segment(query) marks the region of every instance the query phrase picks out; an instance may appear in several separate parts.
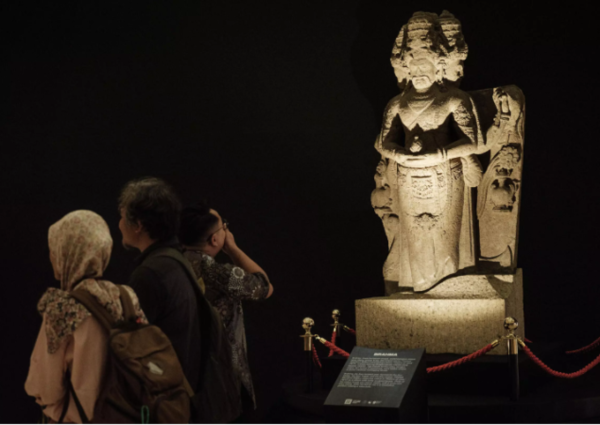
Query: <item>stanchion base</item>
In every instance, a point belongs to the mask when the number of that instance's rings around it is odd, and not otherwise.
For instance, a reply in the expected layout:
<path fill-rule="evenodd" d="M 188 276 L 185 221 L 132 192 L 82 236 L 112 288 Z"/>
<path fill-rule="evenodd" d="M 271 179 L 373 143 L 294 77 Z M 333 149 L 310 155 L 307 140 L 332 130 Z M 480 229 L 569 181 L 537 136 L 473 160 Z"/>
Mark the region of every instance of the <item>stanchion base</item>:
<path fill-rule="evenodd" d="M 347 359 L 340 355 L 334 354 L 333 356 L 320 359 L 322 364 L 321 375 L 322 373 L 322 388 L 328 391 L 332 388 L 336 381 L 347 360 Z"/>
<path fill-rule="evenodd" d="M 306 419 L 304 423 L 323 423 L 325 419 L 324 407 L 324 403 L 330 391 L 322 388 L 320 376 L 315 375 L 315 391 L 309 394 L 304 391 L 306 387 L 306 377 L 295 377 L 285 382 L 282 387 L 283 393 L 282 400 L 289 410 L 285 413 L 279 412 L 278 418 L 278 422 L 289 423 L 294 422 L 285 419 L 286 416 L 296 417 L 300 416 Z"/>

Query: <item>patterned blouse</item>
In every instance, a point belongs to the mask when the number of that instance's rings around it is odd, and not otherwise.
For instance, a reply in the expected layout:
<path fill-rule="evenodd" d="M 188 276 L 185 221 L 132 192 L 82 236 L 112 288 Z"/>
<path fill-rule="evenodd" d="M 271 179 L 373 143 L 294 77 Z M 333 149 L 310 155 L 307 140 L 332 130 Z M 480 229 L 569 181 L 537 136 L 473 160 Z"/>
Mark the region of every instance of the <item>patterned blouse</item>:
<path fill-rule="evenodd" d="M 233 366 L 238 374 L 242 383 L 252 398 L 255 409 L 256 405 L 255 394 L 248 362 L 245 332 L 243 317 L 242 300 L 260 300 L 265 299 L 268 293 L 269 285 L 265 276 L 261 273 L 248 273 L 239 267 L 229 264 L 219 264 L 211 256 L 195 250 L 186 250 L 183 255 L 190 261 L 197 276 L 203 279 L 206 289 L 206 297 L 219 313 L 225 326 L 232 349 Z"/>

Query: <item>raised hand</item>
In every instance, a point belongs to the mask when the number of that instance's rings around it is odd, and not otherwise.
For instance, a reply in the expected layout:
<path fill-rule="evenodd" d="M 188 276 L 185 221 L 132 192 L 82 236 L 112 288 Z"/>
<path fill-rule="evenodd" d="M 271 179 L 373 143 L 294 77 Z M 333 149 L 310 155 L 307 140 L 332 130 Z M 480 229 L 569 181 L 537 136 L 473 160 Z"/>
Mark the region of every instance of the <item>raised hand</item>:
<path fill-rule="evenodd" d="M 231 256 L 231 253 L 239 248 L 237 247 L 233 233 L 229 230 L 228 231 L 227 229 L 224 243 L 223 250 L 227 255 Z"/>

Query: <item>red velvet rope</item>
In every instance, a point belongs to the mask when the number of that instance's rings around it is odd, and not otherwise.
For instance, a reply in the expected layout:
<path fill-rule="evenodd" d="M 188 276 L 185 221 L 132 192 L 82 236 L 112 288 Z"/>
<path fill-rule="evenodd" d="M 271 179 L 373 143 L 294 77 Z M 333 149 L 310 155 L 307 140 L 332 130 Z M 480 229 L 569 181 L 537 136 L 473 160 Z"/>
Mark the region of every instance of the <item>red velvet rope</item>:
<path fill-rule="evenodd" d="M 495 348 L 492 344 L 488 344 L 487 346 L 469 355 L 452 362 L 447 363 L 436 367 L 427 368 L 427 373 L 430 373 L 445 370 L 449 368 L 457 366 L 481 356 L 485 354 Z M 347 358 L 349 357 L 349 353 L 339 348 L 330 342 L 323 339 L 319 339 L 323 344 L 332 351 L 334 351 L 342 356 Z"/>
<path fill-rule="evenodd" d="M 331 342 L 334 346 L 336 342 L 336 331 L 334 326 L 334 329 L 332 333 L 332 334 Z M 334 351 L 333 349 L 330 349 L 328 357 L 331 357 L 333 355 Z"/>
<path fill-rule="evenodd" d="M 328 341 L 324 340 L 325 339 L 320 339 L 321 342 L 328 348 L 343 356 L 344 357 L 348 358 L 349 357 L 349 353 L 339 348 Z"/>
<path fill-rule="evenodd" d="M 600 363 L 600 354 L 589 364 L 580 370 L 576 372 L 571 373 L 567 373 L 559 372 L 555 371 L 542 362 L 540 359 L 535 356 L 527 346 L 522 347 L 525 352 L 534 362 L 548 373 L 556 377 L 565 378 L 575 378 L 581 376 L 587 372 L 599 363 Z"/>
<path fill-rule="evenodd" d="M 346 326 L 343 328 L 350 333 L 354 335 L 356 335 L 356 331 Z"/>
<path fill-rule="evenodd" d="M 312 348 L 313 362 L 321 368 L 322 366 L 319 359 L 316 349 L 315 345 L 313 344 L 312 343 Z"/>
<path fill-rule="evenodd" d="M 496 348 L 492 344 L 488 344 L 488 345 L 481 349 L 471 354 L 454 361 L 437 366 L 433 367 L 427 368 L 427 373 L 431 373 L 440 371 L 460 365 L 481 356 L 485 354 L 494 348 Z"/>
<path fill-rule="evenodd" d="M 565 352 L 568 354 L 573 354 L 585 352 L 597 347 L 599 344 L 600 346 L 600 338 L 599 338 L 587 346 L 578 349 Z"/>
<path fill-rule="evenodd" d="M 532 343 L 534 342 L 528 339 L 529 338 L 524 338 L 524 341 L 527 343 Z"/>

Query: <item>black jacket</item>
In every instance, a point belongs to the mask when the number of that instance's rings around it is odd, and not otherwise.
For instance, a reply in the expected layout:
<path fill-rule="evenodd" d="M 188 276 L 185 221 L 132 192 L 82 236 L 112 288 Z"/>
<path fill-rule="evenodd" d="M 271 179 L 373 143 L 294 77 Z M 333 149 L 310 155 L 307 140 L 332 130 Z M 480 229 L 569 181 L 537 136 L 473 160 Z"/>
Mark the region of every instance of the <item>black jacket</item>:
<path fill-rule="evenodd" d="M 164 246 L 180 249 L 178 241 L 175 237 L 167 241 L 155 243 L 146 249 L 136 260 L 138 266 L 132 274 L 129 284 L 134 290 L 139 298 L 140 304 L 150 323 L 159 327 L 169 338 L 178 356 L 185 375 L 193 389 L 197 389 L 200 370 L 201 343 L 197 300 L 189 278 L 183 268 L 176 260 L 166 257 L 154 257 L 144 261 L 152 251 Z"/>

